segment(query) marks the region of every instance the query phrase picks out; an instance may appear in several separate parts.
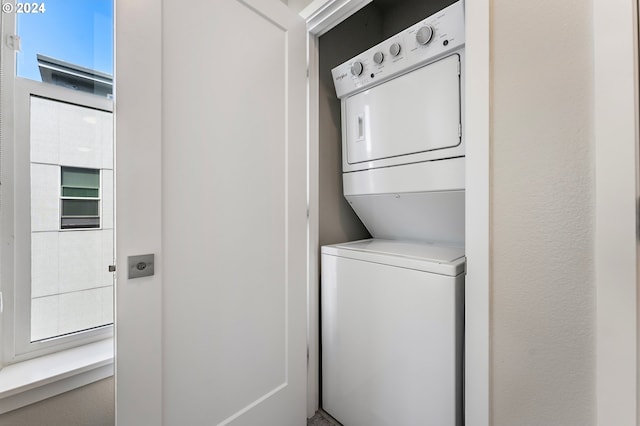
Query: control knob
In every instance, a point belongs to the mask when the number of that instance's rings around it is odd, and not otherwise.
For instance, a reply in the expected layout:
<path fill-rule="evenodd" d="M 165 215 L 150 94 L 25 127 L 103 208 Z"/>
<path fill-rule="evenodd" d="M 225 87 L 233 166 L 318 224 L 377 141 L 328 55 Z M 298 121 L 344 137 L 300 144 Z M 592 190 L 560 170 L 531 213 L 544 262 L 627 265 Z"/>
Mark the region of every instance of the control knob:
<path fill-rule="evenodd" d="M 419 44 L 424 45 L 428 44 L 432 39 L 433 37 L 433 29 L 432 27 L 427 25 L 420 28 L 416 34 L 416 39 Z"/>
<path fill-rule="evenodd" d="M 373 57 L 375 63 L 377 64 L 381 64 L 384 60 L 384 54 L 381 52 L 379 51 L 375 53 Z"/>
<path fill-rule="evenodd" d="M 359 76 L 363 71 L 363 65 L 360 61 L 356 61 L 352 64 L 351 69 L 351 71 L 352 75 L 357 76 Z"/>
<path fill-rule="evenodd" d="M 396 56 L 400 53 L 401 49 L 401 48 L 400 44 L 396 42 L 397 43 L 394 43 L 390 46 L 389 51 L 392 56 Z"/>

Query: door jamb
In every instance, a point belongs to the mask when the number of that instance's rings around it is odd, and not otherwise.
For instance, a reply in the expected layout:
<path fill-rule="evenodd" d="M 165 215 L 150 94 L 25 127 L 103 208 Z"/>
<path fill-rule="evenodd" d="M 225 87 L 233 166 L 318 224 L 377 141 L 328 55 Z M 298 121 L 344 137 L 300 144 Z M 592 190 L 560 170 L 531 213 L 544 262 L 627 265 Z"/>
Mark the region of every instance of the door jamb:
<path fill-rule="evenodd" d="M 638 269 L 637 175 L 638 171 L 638 7 L 637 0 L 624 0 L 613 2 L 606 0 L 593 0 L 594 98 L 595 222 L 594 257 L 596 303 L 595 346 L 597 425 L 636 425 L 638 418 Z"/>

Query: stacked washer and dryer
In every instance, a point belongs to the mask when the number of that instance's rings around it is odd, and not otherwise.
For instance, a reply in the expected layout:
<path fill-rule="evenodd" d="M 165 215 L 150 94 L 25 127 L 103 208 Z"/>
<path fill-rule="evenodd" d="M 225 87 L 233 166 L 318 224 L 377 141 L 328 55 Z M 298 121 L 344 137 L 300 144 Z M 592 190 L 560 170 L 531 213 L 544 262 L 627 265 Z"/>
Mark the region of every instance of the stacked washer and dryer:
<path fill-rule="evenodd" d="M 346 426 L 418 425 L 425 426 L 460 426 L 463 422 L 462 388 L 463 384 L 464 277 L 465 270 L 464 241 L 465 138 L 463 133 L 464 113 L 464 9 L 461 0 L 331 70 L 342 109 L 343 194 L 372 235 L 372 239 L 321 247 L 322 408 Z"/>

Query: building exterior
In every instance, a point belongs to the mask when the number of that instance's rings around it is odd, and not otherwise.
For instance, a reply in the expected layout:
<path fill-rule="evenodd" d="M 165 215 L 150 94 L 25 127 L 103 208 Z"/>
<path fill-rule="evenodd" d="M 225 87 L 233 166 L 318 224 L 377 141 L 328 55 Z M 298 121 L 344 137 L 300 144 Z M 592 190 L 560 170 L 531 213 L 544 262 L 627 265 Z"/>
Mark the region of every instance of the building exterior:
<path fill-rule="evenodd" d="M 44 82 L 61 86 L 76 90 L 92 93 L 103 96 L 111 97 L 113 92 L 113 76 L 109 74 L 83 67 L 64 61 L 41 54 L 37 54 L 37 58 L 38 66 L 43 83 Z"/>
<path fill-rule="evenodd" d="M 35 341 L 113 323 L 113 275 L 106 266 L 113 263 L 113 122 L 111 113 L 48 99 L 31 97 L 31 231 L 32 317 L 31 340 Z"/>

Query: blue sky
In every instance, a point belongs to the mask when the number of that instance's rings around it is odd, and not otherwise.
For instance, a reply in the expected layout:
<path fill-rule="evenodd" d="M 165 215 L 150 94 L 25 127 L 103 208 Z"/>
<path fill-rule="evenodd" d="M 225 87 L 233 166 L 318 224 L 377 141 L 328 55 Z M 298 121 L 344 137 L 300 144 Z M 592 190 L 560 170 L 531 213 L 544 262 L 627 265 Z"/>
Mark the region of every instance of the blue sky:
<path fill-rule="evenodd" d="M 36 58 L 37 53 L 42 54 L 113 75 L 113 0 L 43 0 L 46 10 L 44 14 L 18 14 L 18 34 L 21 38 L 21 50 L 18 55 L 17 71 L 19 76 L 41 81 Z"/>

